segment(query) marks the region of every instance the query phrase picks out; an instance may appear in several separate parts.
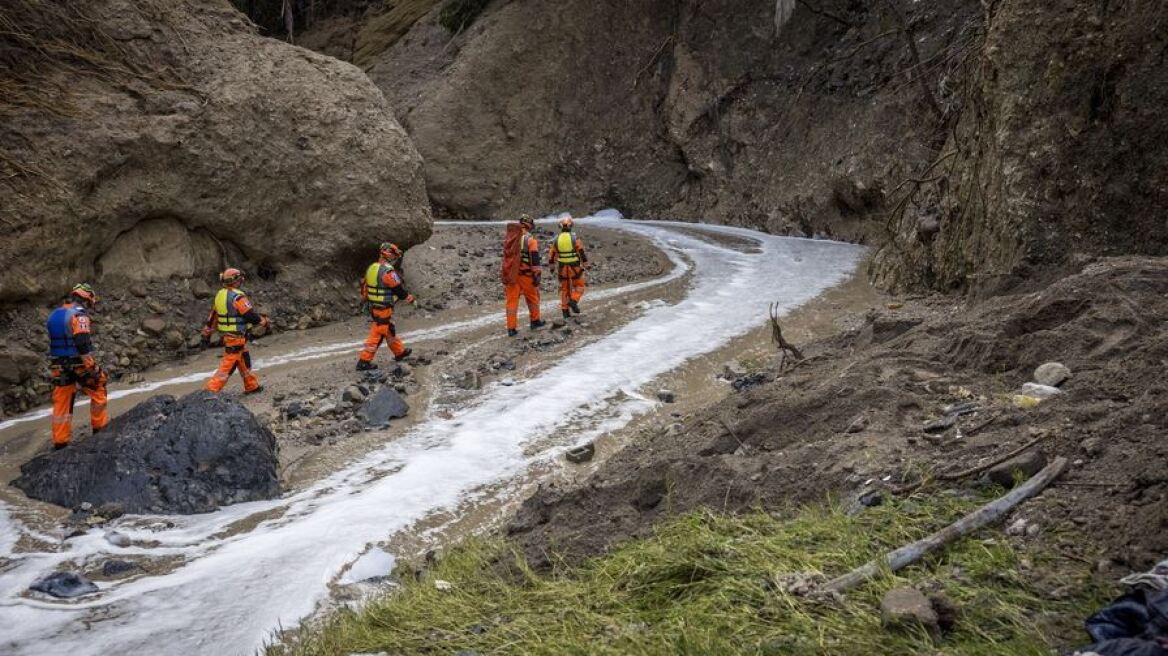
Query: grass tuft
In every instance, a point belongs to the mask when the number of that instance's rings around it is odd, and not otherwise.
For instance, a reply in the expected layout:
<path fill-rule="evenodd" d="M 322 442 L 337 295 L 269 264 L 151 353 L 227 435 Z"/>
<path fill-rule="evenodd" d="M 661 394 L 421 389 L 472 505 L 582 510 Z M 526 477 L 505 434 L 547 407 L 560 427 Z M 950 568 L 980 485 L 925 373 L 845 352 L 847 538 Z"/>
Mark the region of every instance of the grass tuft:
<path fill-rule="evenodd" d="M 434 570 L 358 612 L 341 612 L 317 626 L 303 629 L 295 641 L 268 651 L 274 656 L 299 656 L 381 652 L 392 654 L 455 654 L 464 650 L 480 654 L 716 654 L 805 655 L 939 654 L 966 655 L 1003 654 L 1045 656 L 1081 637 L 1081 619 L 1098 607 L 1110 592 L 1094 584 L 1084 564 L 1053 560 L 1043 553 L 1019 553 L 994 531 L 967 539 L 923 566 L 881 578 L 833 603 L 788 594 L 784 582 L 797 572 L 835 576 L 882 553 L 934 531 L 976 506 L 978 501 L 939 497 L 891 503 L 850 516 L 834 505 L 801 510 L 784 520 L 761 512 L 736 516 L 695 513 L 663 525 L 652 538 L 634 541 L 577 567 L 562 566 L 549 573 L 534 572 L 501 541 L 471 540 L 451 550 Z M 904 583 L 947 595 L 960 610 L 955 627 L 936 644 L 925 632 L 889 632 L 880 626 L 879 602 L 885 591 Z M 1054 600 L 1032 581 L 1037 572 L 1059 570 L 1058 585 L 1073 593 Z M 451 581 L 451 591 L 437 590 L 435 580 Z"/>

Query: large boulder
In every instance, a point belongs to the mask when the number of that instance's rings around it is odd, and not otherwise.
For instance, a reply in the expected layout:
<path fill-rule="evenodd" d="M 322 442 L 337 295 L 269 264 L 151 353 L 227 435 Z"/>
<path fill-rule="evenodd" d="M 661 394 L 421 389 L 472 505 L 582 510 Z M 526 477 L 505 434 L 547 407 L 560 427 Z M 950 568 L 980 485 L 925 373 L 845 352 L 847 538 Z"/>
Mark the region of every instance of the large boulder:
<path fill-rule="evenodd" d="M 13 92 L 0 94 L 0 247 L 0 303 L 42 298 L 64 291 L 79 278 L 130 281 L 204 275 L 223 266 L 245 264 L 290 282 L 317 281 L 321 271 L 350 270 L 364 262 L 378 242 L 390 239 L 407 247 L 425 240 L 430 233 L 430 211 L 419 156 L 382 95 L 358 67 L 253 33 L 255 28 L 225 0 L 48 0 L 0 3 L 0 19 L 11 36 L 0 50 L 0 87 Z"/>
<path fill-rule="evenodd" d="M 113 420 L 105 430 L 66 449 L 45 454 L 21 466 L 21 476 L 12 483 L 30 497 L 71 508 L 87 502 L 96 506 L 107 503 L 119 505 L 128 513 L 173 513 L 186 514 L 208 512 L 226 504 L 274 498 L 280 494 L 276 440 L 271 432 L 234 398 L 200 391 L 178 400 L 168 395 L 154 396 Z"/>

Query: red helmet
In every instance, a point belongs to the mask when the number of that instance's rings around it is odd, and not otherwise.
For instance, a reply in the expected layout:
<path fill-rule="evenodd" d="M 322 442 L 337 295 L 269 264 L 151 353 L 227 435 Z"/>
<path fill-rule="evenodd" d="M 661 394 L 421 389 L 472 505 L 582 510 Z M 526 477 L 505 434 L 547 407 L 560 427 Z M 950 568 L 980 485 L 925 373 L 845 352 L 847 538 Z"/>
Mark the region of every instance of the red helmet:
<path fill-rule="evenodd" d="M 573 220 L 571 216 L 567 216 L 561 220 L 559 224 L 562 230 L 565 231 L 571 230 L 573 226 Z"/>
<path fill-rule="evenodd" d="M 91 306 L 97 304 L 98 298 L 91 286 L 87 283 L 79 283 L 72 288 L 71 292 L 71 296 L 79 299 Z"/>
<path fill-rule="evenodd" d="M 382 242 L 379 247 L 380 256 L 388 260 L 393 260 L 402 257 L 403 253 L 401 249 L 395 244 L 388 242 Z"/>
<path fill-rule="evenodd" d="M 244 273 L 240 270 L 236 268 L 228 268 L 220 274 L 220 281 L 225 286 L 232 286 L 237 285 L 243 281 L 245 277 Z"/>

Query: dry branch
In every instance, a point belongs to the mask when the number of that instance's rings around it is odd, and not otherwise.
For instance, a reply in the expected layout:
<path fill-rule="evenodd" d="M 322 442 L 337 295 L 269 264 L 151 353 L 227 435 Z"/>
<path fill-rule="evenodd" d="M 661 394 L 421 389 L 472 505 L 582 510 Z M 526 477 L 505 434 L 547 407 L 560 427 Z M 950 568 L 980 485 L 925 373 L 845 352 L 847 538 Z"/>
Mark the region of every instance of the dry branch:
<path fill-rule="evenodd" d="M 878 576 L 885 565 L 893 573 L 919 561 L 927 555 L 940 549 L 957 540 L 999 520 L 1024 501 L 1038 494 L 1065 471 L 1069 461 L 1064 457 L 1060 457 L 1023 484 L 1002 497 L 980 508 L 941 530 L 925 538 L 890 552 L 828 582 L 822 590 L 829 592 L 842 593 Z"/>
<path fill-rule="evenodd" d="M 772 327 L 772 340 L 780 350 L 780 355 L 779 372 L 783 370 L 788 352 L 793 358 L 796 363 L 806 359 L 800 350 L 784 338 L 779 320 L 778 303 L 772 303 L 769 309 L 769 314 Z"/>

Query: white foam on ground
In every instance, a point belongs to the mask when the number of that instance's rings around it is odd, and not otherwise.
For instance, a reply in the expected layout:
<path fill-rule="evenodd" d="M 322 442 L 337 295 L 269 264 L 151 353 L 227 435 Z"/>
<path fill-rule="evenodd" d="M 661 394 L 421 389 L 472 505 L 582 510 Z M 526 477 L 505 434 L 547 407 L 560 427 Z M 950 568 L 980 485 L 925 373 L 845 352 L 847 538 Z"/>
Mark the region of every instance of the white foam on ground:
<path fill-rule="evenodd" d="M 66 552 L 0 553 L 16 561 L 0 579 L 0 653 L 42 655 L 46 648 L 73 655 L 140 652 L 156 654 L 249 654 L 278 626 L 290 626 L 313 611 L 328 592 L 327 585 L 371 543 L 382 541 L 435 512 L 456 510 L 497 486 L 520 481 L 530 466 L 602 431 L 617 428 L 650 406 L 636 391 L 691 358 L 711 351 L 767 321 L 767 303 L 777 301 L 783 311 L 791 310 L 846 278 L 861 257 L 861 248 L 837 243 L 772 237 L 741 229 L 705 227 L 699 229 L 758 241 L 759 253 L 742 253 L 669 229 L 668 225 L 603 218 L 583 222 L 642 233 L 673 254 L 684 253 L 696 267 L 686 298 L 674 305 L 648 308 L 641 317 L 567 356 L 553 368 L 533 378 L 489 389 L 480 402 L 447 419 L 435 418 L 308 489 L 278 501 L 236 505 L 208 515 L 168 518 L 175 526 L 149 525 L 158 518 L 127 518 L 117 528 L 135 540 L 157 540 L 161 546 L 146 552 L 182 554 L 186 562 L 167 574 L 114 582 L 97 597 L 74 604 L 29 600 L 19 596 L 31 581 L 67 560 L 93 561 L 141 547 L 114 548 L 101 538 L 70 540 Z M 223 537 L 222 528 L 253 513 L 281 511 L 249 531 Z M 0 536 L 8 521 L 0 516 Z"/>

